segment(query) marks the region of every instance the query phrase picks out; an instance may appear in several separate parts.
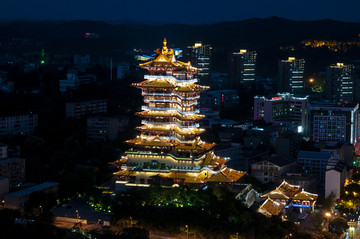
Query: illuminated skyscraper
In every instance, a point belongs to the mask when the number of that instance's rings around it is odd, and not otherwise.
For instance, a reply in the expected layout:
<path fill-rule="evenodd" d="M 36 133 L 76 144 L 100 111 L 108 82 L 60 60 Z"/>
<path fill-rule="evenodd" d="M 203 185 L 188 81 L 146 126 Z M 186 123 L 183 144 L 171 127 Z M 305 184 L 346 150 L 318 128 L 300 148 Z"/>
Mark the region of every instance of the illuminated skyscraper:
<path fill-rule="evenodd" d="M 295 94 L 300 94 L 304 93 L 305 84 L 304 79 L 304 70 L 305 60 L 303 59 L 295 59 L 295 57 L 289 57 L 288 60 L 281 60 L 279 63 L 279 92 L 287 92 Z"/>
<path fill-rule="evenodd" d="M 354 77 L 354 66 L 350 64 L 348 65 L 341 63 L 330 65 L 327 69 L 326 92 L 327 98 L 334 102 L 354 102 L 354 86 L 355 82 Z"/>
<path fill-rule="evenodd" d="M 187 49 L 187 57 L 194 67 L 198 68 L 199 70 L 196 75 L 198 79 L 199 79 L 201 84 L 208 85 L 210 84 L 211 69 L 212 47 L 209 45 L 204 45 L 200 42 L 196 42 L 193 46 L 188 46 Z"/>
<path fill-rule="evenodd" d="M 243 49 L 238 52 L 236 52 L 229 54 L 228 62 L 229 66 L 229 82 L 230 88 L 234 89 L 238 89 L 242 86 L 247 87 L 251 87 L 255 83 L 256 63 L 256 59 L 257 55 L 256 51 L 248 51 Z"/>
<path fill-rule="evenodd" d="M 157 49 L 155 60 L 140 64 L 141 68 L 148 70 L 149 74 L 144 76 L 145 80 L 139 83 L 133 83 L 135 87 L 141 89 L 145 104 L 137 115 L 143 117 L 142 126 L 136 128 L 141 132 L 138 137 L 125 141 L 133 147 L 120 159 L 115 162 L 121 169 L 116 173 L 119 184 L 134 185 L 147 185 L 157 181 L 166 181 L 171 184 L 218 182 L 231 183 L 242 177 L 245 173 L 226 168 L 225 164 L 229 159 L 216 156 L 212 150 L 215 144 L 202 141 L 198 136 L 206 130 L 199 128 L 197 121 L 204 117 L 196 108 L 201 92 L 209 88 L 196 84 L 197 80 L 193 77 L 197 73 L 197 69 L 191 66 L 190 62 L 186 63 L 178 61 L 174 55 L 173 49 L 168 49 L 166 39 L 162 49 Z"/>

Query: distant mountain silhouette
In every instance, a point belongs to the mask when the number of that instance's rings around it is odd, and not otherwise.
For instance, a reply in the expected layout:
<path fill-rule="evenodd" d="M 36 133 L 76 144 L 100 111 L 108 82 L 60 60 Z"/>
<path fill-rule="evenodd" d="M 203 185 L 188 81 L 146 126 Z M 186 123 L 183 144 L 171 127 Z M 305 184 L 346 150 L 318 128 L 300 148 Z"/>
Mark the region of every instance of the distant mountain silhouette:
<path fill-rule="evenodd" d="M 167 38 L 170 47 L 179 47 L 184 48 L 198 40 L 213 45 L 214 53 L 217 57 L 216 67 L 225 71 L 226 53 L 243 48 L 263 51 L 263 57 L 277 59 L 280 53 L 274 51 L 283 45 L 298 44 L 302 41 L 308 39 L 335 40 L 359 40 L 360 23 L 342 22 L 328 19 L 313 21 L 297 21 L 275 17 L 270 17 L 264 19 L 256 18 L 239 21 L 226 22 L 200 25 L 170 24 L 161 25 L 132 22 L 113 24 L 97 21 L 84 21 L 52 22 L 48 21 L 30 22 L 24 21 L 0 22 L 0 39 L 9 38 L 28 38 L 40 41 L 49 52 L 58 53 L 90 53 L 111 55 L 113 51 L 128 51 L 134 48 L 151 49 L 160 47 L 163 37 Z M 100 39 L 85 39 L 83 35 L 87 32 L 100 34 Z M 275 62 L 272 68 L 276 67 Z"/>

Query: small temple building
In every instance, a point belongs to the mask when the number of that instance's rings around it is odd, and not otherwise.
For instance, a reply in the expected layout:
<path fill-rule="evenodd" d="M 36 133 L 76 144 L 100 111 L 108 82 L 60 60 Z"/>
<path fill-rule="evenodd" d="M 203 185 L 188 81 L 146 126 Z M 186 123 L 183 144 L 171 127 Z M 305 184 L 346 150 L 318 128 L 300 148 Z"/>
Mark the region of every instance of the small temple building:
<path fill-rule="evenodd" d="M 260 207 L 258 211 L 263 214 L 269 216 L 274 215 L 278 216 L 282 214 L 284 215 L 293 212 L 299 213 L 310 212 L 314 210 L 314 206 L 318 196 L 317 194 L 313 194 L 305 191 L 300 186 L 296 185 L 292 185 L 288 183 L 284 180 L 277 188 L 267 193 L 260 196 L 260 198 L 265 201 Z"/>
<path fill-rule="evenodd" d="M 148 71 L 148 75 L 144 76 L 144 81 L 131 85 L 141 89 L 145 104 L 137 115 L 143 118 L 142 125 L 136 128 L 140 133 L 138 137 L 125 141 L 132 147 L 121 158 L 114 163 L 120 169 L 115 174 L 117 178 L 117 183 L 129 186 L 149 185 L 155 182 L 165 182 L 169 184 L 203 184 L 212 182 L 219 183 L 234 183 L 247 173 L 228 168 L 225 163 L 230 159 L 214 155 L 213 148 L 216 144 L 202 141 L 200 136 L 205 130 L 200 127 L 198 121 L 206 116 L 200 114 L 197 106 L 201 91 L 207 90 L 208 87 L 197 84 L 197 79 L 193 76 L 199 71 L 188 62 L 177 61 L 173 49 L 168 49 L 166 39 L 164 39 L 162 48 L 157 49 L 155 59 L 138 66 Z"/>

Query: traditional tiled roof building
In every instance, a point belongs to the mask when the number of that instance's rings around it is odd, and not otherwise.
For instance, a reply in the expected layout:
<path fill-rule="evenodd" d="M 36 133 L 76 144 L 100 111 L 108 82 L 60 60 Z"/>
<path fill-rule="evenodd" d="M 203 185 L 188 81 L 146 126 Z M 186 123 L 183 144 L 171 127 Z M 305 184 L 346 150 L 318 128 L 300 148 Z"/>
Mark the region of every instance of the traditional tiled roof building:
<path fill-rule="evenodd" d="M 265 209 L 270 207 L 273 208 L 281 208 L 280 204 L 284 206 L 281 210 L 285 207 L 288 210 L 296 210 L 300 212 L 307 211 L 313 211 L 315 203 L 319 195 L 315 194 L 309 193 L 305 191 L 300 186 L 296 185 L 292 185 L 288 183 L 284 180 L 277 188 L 267 193 L 260 196 L 265 201 L 260 207 L 258 211 L 266 215 L 270 212 L 279 212 L 274 209 Z M 275 214 L 270 215 L 279 215 L 279 213 Z"/>

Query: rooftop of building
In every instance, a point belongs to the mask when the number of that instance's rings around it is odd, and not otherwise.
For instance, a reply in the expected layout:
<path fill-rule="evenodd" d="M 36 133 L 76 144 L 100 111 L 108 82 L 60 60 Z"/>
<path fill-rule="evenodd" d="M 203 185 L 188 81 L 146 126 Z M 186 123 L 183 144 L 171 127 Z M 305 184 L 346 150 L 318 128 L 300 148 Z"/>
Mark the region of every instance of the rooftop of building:
<path fill-rule="evenodd" d="M 81 99 L 83 100 L 78 100 L 74 101 L 66 102 L 66 104 L 74 104 L 83 103 L 87 103 L 102 102 L 107 102 L 107 99 Z"/>
<path fill-rule="evenodd" d="M 13 158 L 0 159 L 0 163 L 9 163 L 19 161 L 25 161 L 25 160 L 24 158 L 12 157 Z"/>
<path fill-rule="evenodd" d="M 166 38 L 164 38 L 163 45 L 163 46 L 160 50 L 160 48 L 156 49 L 156 54 L 155 59 L 141 64 L 139 66 L 143 68 L 154 67 L 177 68 L 175 69 L 179 70 L 190 71 L 194 72 L 198 71 L 196 67 L 192 67 L 190 62 L 184 63 L 186 62 L 177 61 L 177 60 L 174 54 L 174 50 L 172 49 L 168 49 L 167 47 L 167 43 Z"/>
<path fill-rule="evenodd" d="M 269 159 L 265 160 L 262 161 L 268 161 L 276 165 L 281 167 L 282 166 L 288 165 L 291 164 L 296 163 L 296 160 L 292 158 L 284 156 L 276 155 L 272 155 Z"/>
<path fill-rule="evenodd" d="M 323 152 L 307 151 L 299 151 L 297 157 L 298 158 L 311 158 L 324 159 L 328 159 L 332 158 L 332 153 L 330 152 Z"/>
<path fill-rule="evenodd" d="M 48 188 L 50 188 L 59 185 L 59 183 L 55 182 L 43 182 L 45 183 L 38 184 L 34 186 L 17 191 L 7 194 L 7 196 L 16 197 L 20 197 L 31 194 L 31 193 L 44 190 Z"/>
<path fill-rule="evenodd" d="M 274 101 L 285 100 L 289 101 L 290 100 L 309 100 L 309 96 L 302 96 L 289 93 L 277 93 L 276 95 L 262 96 L 255 96 L 254 99 L 259 98 L 269 101 Z"/>
<path fill-rule="evenodd" d="M 284 177 L 285 181 L 287 179 L 299 180 L 303 180 L 316 179 L 316 175 L 312 174 L 308 174 L 296 173 L 287 173 Z"/>
<path fill-rule="evenodd" d="M 310 108 L 319 107 L 327 107 L 332 108 L 336 107 L 343 108 L 353 108 L 357 106 L 358 104 L 359 103 L 347 102 L 337 102 L 339 103 L 324 101 L 311 101 L 310 104 Z"/>

